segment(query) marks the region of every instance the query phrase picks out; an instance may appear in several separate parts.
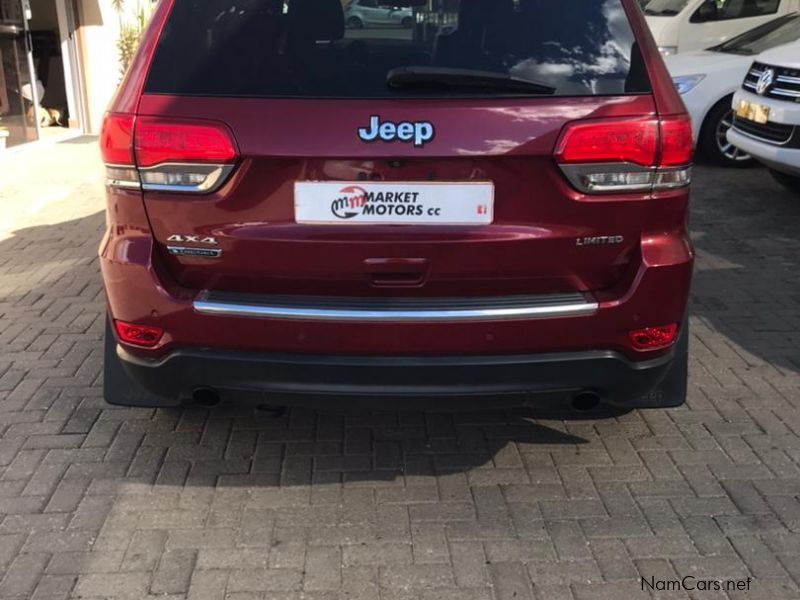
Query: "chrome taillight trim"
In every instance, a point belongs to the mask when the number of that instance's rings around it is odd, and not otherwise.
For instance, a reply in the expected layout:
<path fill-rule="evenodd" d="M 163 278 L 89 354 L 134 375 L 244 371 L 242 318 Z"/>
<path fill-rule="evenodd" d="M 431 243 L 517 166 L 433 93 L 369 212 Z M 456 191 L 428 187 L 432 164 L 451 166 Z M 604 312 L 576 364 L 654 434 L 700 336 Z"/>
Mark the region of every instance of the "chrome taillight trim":
<path fill-rule="evenodd" d="M 106 185 L 114 188 L 173 193 L 204 194 L 212 193 L 221 187 L 227 180 L 236 165 L 228 164 L 189 163 L 164 163 L 151 167 L 139 168 L 129 165 L 106 165 Z M 159 178 L 167 178 L 182 175 L 193 175 L 205 177 L 200 183 L 190 185 L 158 183 L 153 181 Z"/>
<path fill-rule="evenodd" d="M 644 192 L 683 188 L 689 186 L 691 182 L 691 166 L 671 167 L 645 167 L 629 163 L 581 163 L 579 164 L 563 164 L 559 165 L 569 182 L 578 190 L 587 194 L 604 194 Z M 589 178 L 596 175 L 615 176 L 640 176 L 644 181 L 629 184 L 619 183 L 605 185 L 592 183 Z"/>
<path fill-rule="evenodd" d="M 114 188 L 140 190 L 141 184 L 138 172 L 135 167 L 124 165 L 106 165 L 106 185 Z"/>
<path fill-rule="evenodd" d="M 139 169 L 143 190 L 148 191 L 178 193 L 210 193 L 221 187 L 233 171 L 234 165 L 230 164 L 182 163 L 164 163 L 151 167 Z M 193 185 L 154 183 L 153 181 L 147 181 L 149 177 L 159 176 L 182 175 L 194 175 L 205 175 L 205 179 L 201 183 Z"/>

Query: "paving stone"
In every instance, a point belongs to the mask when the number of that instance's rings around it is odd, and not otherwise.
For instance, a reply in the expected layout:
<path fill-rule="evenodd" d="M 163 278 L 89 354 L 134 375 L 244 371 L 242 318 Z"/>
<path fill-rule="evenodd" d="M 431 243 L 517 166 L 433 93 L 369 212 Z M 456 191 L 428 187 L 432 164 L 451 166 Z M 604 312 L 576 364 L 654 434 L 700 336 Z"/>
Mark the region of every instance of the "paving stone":
<path fill-rule="evenodd" d="M 59 600 L 79 597 L 181 600 L 504 600 L 640 597 L 640 577 L 753 577 L 758 584 L 746 595 L 731 593 L 728 600 L 800 598 L 800 363 L 796 353 L 800 340 L 800 242 L 795 231 L 800 205 L 759 169 L 724 171 L 701 165 L 696 170 L 692 219 L 698 259 L 693 295 L 689 403 L 680 409 L 579 415 L 535 409 L 460 414 L 378 413 L 294 410 L 277 419 L 254 418 L 245 406 L 159 410 L 114 408 L 103 403 L 101 365 L 105 308 L 96 253 L 105 226 L 102 170 L 94 144 L 51 144 L 37 148 L 37 163 L 50 166 L 31 175 L 25 152 L 15 153 L 0 190 L 5 217 L 0 224 L 0 597 L 12 600 Z M 55 202 L 49 193 L 53 185 L 64 191 Z"/>

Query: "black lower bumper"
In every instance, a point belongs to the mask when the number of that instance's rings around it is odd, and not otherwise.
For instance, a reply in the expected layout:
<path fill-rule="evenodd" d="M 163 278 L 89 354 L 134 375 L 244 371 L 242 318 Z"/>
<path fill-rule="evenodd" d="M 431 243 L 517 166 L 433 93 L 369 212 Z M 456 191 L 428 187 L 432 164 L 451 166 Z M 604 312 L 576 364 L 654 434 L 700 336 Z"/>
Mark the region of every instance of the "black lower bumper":
<path fill-rule="evenodd" d="M 191 396 L 196 389 L 212 388 L 224 399 L 291 406 L 382 409 L 469 409 L 536 404 L 546 399 L 567 399 L 582 391 L 595 391 L 606 403 L 633 408 L 662 381 L 674 358 L 670 355 L 644 362 L 632 362 L 617 352 L 605 351 L 516 356 L 446 357 L 331 357 L 224 352 L 200 349 L 177 350 L 158 361 L 142 359 L 117 346 L 117 357 L 129 376 L 152 394 L 164 399 L 164 406 L 173 405 Z"/>

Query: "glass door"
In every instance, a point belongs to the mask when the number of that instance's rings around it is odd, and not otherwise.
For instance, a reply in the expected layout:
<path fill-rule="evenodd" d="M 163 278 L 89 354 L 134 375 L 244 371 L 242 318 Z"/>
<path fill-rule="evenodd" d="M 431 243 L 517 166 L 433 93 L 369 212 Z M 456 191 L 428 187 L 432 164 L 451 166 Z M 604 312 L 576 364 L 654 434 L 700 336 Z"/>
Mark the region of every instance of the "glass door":
<path fill-rule="evenodd" d="M 4 148 L 13 146 L 38 139 L 38 90 L 33 83 L 30 38 L 27 28 L 25 11 L 21 0 L 0 0 L 0 151 Z"/>

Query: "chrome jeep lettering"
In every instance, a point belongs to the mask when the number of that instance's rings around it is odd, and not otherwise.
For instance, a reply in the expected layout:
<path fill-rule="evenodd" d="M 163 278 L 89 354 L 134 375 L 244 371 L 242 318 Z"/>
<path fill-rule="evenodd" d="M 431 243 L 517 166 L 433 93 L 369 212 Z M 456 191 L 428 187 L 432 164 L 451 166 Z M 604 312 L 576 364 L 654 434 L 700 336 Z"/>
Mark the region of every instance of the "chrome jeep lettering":
<path fill-rule="evenodd" d="M 388 143 L 399 141 L 406 143 L 412 143 L 416 147 L 422 147 L 434 138 L 435 132 L 433 124 L 427 121 L 413 122 L 406 121 L 398 123 L 390 121 L 381 121 L 380 115 L 372 115 L 368 127 L 358 128 L 359 139 L 366 142 L 373 142 L 379 140 Z"/>

